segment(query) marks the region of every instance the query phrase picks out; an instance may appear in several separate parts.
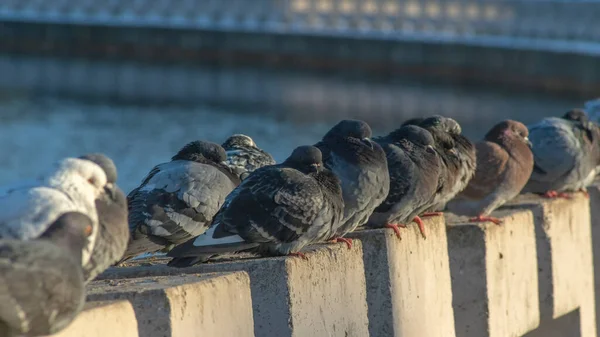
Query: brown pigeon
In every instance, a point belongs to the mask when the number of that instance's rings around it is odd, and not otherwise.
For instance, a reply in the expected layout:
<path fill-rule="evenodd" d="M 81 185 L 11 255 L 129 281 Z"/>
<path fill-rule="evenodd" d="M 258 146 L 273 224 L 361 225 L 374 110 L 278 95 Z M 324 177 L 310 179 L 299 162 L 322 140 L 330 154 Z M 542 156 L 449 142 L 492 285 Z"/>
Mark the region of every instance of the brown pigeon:
<path fill-rule="evenodd" d="M 489 221 L 500 224 L 502 220 L 489 216 L 491 212 L 519 194 L 527 182 L 533 170 L 533 156 L 528 138 L 528 130 L 526 126 L 519 122 L 511 120 L 506 120 L 494 126 L 486 135 L 484 139 L 476 144 L 477 169 L 475 175 L 470 181 L 465 190 L 460 193 L 455 199 L 448 204 L 448 208 L 451 212 L 461 215 L 474 216 L 470 221 L 482 222 Z"/>

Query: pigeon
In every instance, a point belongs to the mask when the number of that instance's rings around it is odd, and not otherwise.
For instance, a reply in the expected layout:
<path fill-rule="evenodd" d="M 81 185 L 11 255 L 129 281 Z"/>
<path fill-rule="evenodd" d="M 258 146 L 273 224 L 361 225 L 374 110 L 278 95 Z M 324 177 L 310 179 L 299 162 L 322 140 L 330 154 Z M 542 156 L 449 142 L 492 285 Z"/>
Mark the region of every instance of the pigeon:
<path fill-rule="evenodd" d="M 92 161 L 100 166 L 106 174 L 107 178 L 107 183 L 104 192 L 95 200 L 95 204 L 98 216 L 99 227 L 98 236 L 88 264 L 84 266 L 84 277 L 87 283 L 92 280 L 103 271 L 121 259 L 126 250 L 129 239 L 127 200 L 125 195 L 121 189 L 116 185 L 117 177 L 117 170 L 113 160 L 102 154 L 95 153 L 82 156 L 80 158 Z"/>
<path fill-rule="evenodd" d="M 92 232 L 93 221 L 84 214 L 76 212 L 67 212 L 59 216 L 40 237 L 28 241 L 0 239 L 0 337 L 51 335 L 58 332 L 69 325 L 83 308 L 85 301 L 85 287 L 81 264 L 82 252 Z"/>
<path fill-rule="evenodd" d="M 234 134 L 225 141 L 222 145 L 227 154 L 227 158 L 226 163 L 240 179 L 244 179 L 252 172 L 258 168 L 268 165 L 272 165 L 277 164 L 270 154 L 263 150 L 257 147 L 253 139 L 248 136 L 241 134 Z"/>
<path fill-rule="evenodd" d="M 203 141 L 195 141 L 185 145 L 169 162 L 156 165 L 144 179 L 139 187 L 130 192 L 128 196 L 130 242 L 121 262 L 140 254 L 167 250 L 205 232 L 211 224 L 214 216 L 221 207 L 226 197 L 241 181 L 223 162 L 227 159 L 225 151 L 220 145 Z"/>
<path fill-rule="evenodd" d="M 532 144 L 532 150 L 534 157 L 534 167 L 530 179 L 522 192 L 542 194 L 548 198 L 559 197 L 571 198 L 566 192 L 571 192 L 580 190 L 586 193 L 585 188 L 592 183 L 597 173 L 600 162 L 600 130 L 597 124 L 588 120 L 584 110 L 574 109 L 565 114 L 562 118 L 551 117 L 529 126 L 529 138 Z"/>
<path fill-rule="evenodd" d="M 31 240 L 40 237 L 59 216 L 68 212 L 79 212 L 89 217 L 93 221 L 92 232 L 82 253 L 82 262 L 84 266 L 89 262 L 98 234 L 98 218 L 95 204 L 95 200 L 103 193 L 107 183 L 106 173 L 96 164 L 88 160 L 77 158 L 65 158 L 55 164 L 53 168 L 41 176 L 35 182 L 3 188 L 0 193 L 0 239 Z"/>
<path fill-rule="evenodd" d="M 340 180 L 322 165 L 322 155 L 318 148 L 311 146 L 302 146 L 295 149 L 290 156 L 281 164 L 259 168 L 248 176 L 227 198 L 223 207 L 215 217 L 214 223 L 206 233 L 171 250 L 167 255 L 174 258 L 168 265 L 174 267 L 186 267 L 201 261 L 202 257 L 214 254 L 249 250 L 268 255 L 294 255 L 306 258 L 300 251 L 306 245 L 324 241 L 333 235 L 343 217 L 343 200 Z"/>
<path fill-rule="evenodd" d="M 421 214 L 422 217 L 428 216 L 441 215 L 446 203 L 452 199 L 467 186 L 468 183 L 475 173 L 476 165 L 475 147 L 473 143 L 461 134 L 461 127 L 454 119 L 437 115 L 422 119 L 414 119 L 403 124 L 404 125 L 413 125 L 408 123 L 413 123 L 425 129 L 431 133 L 436 143 L 435 148 L 442 160 L 442 173 L 438 181 L 438 189 L 432 200 L 430 206 L 425 213 Z"/>
<path fill-rule="evenodd" d="M 341 182 L 345 206 L 344 211 L 344 216 L 339 228 L 333 234 L 331 238 L 334 242 L 343 241 L 351 248 L 351 240 L 342 238 L 344 235 L 367 223 L 369 217 L 372 213 L 387 197 L 390 186 L 390 179 L 387 164 L 386 154 L 379 144 L 369 139 L 372 135 L 371 127 L 365 122 L 358 120 L 342 120 L 327 132 L 321 141 L 315 145 L 322 152 L 324 166 L 338 176 Z"/>
<path fill-rule="evenodd" d="M 482 222 L 490 221 L 496 224 L 501 224 L 502 220 L 489 216 L 491 212 L 518 195 L 526 184 L 533 169 L 533 156 L 528 138 L 528 130 L 526 126 L 519 122 L 511 120 L 506 120 L 495 125 L 486 135 L 484 139 L 476 144 L 477 169 L 475 174 L 465 189 L 453 200 L 448 203 L 447 208 L 455 214 L 473 216 L 470 221 Z"/>
<path fill-rule="evenodd" d="M 398 227 L 407 221 L 415 221 L 419 226 L 422 236 L 426 237 L 423 224 L 418 215 L 430 206 L 430 201 L 436 193 L 439 177 L 442 172 L 440 159 L 434 148 L 435 142 L 431 133 L 415 125 L 408 125 L 400 128 L 383 137 L 375 138 L 376 142 L 381 145 L 387 155 L 387 160 L 390 178 L 390 189 L 387 198 L 375 209 L 368 222 L 368 227 L 388 227 L 393 229 L 400 239 L 400 232 Z"/>

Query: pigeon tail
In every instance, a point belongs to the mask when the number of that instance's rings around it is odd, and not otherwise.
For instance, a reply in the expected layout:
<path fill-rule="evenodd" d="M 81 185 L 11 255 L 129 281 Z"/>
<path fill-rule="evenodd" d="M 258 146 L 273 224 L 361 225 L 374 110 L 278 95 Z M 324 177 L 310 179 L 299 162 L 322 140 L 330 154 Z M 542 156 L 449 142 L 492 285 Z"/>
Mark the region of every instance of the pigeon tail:
<path fill-rule="evenodd" d="M 229 235 L 225 236 L 225 232 L 219 229 L 220 225 L 214 225 L 207 232 L 172 249 L 167 255 L 170 257 L 192 257 L 200 255 L 211 255 L 236 252 L 242 251 L 254 248 L 259 246 L 259 243 L 248 243 L 238 235 L 229 233 Z"/>

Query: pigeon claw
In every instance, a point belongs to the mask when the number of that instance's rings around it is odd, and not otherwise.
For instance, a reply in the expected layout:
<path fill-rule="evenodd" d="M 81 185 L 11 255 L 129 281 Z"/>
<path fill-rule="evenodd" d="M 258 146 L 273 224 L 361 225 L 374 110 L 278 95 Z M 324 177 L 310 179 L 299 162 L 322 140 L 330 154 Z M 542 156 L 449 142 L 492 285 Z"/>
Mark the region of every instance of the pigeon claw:
<path fill-rule="evenodd" d="M 581 188 L 580 190 L 579 188 L 579 192 L 583 193 L 585 197 L 585 198 L 589 199 L 590 197 L 589 193 L 588 192 L 585 188 Z"/>
<path fill-rule="evenodd" d="M 346 244 L 349 250 L 350 249 L 352 248 L 352 239 L 340 237 L 339 237 L 332 240 L 331 241 L 331 242 L 336 243 L 342 242 Z"/>
<path fill-rule="evenodd" d="M 469 219 L 470 222 L 492 222 L 497 225 L 501 225 L 503 221 L 500 219 L 494 217 L 479 215 L 479 216 L 472 218 Z"/>
<path fill-rule="evenodd" d="M 308 260 L 308 257 L 304 254 L 300 252 L 295 252 L 297 253 L 293 253 L 287 254 L 290 256 L 299 257 L 305 260 Z"/>
<path fill-rule="evenodd" d="M 385 228 L 390 228 L 394 231 L 397 238 L 401 240 L 401 236 L 399 228 L 399 226 L 403 226 L 402 225 L 394 224 L 386 224 Z M 405 225 L 402 227 L 406 227 Z"/>
<path fill-rule="evenodd" d="M 572 197 L 567 193 L 560 192 L 554 191 L 550 190 L 552 191 L 548 191 L 542 196 L 545 198 L 553 199 L 558 198 L 571 199 Z"/>
<path fill-rule="evenodd" d="M 424 224 L 422 220 L 419 216 L 415 216 L 413 220 L 419 227 L 420 232 L 423 238 L 425 239 L 427 238 L 425 233 Z"/>
<path fill-rule="evenodd" d="M 422 214 L 421 213 L 420 217 L 427 217 L 438 216 L 442 216 L 445 214 L 442 212 L 426 212 Z"/>

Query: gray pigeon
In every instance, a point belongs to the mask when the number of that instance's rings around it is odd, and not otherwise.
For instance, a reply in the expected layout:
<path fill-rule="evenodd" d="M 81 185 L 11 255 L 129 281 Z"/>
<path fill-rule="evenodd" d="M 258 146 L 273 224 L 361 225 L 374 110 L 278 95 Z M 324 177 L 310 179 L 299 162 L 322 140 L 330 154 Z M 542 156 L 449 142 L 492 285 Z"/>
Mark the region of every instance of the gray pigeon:
<path fill-rule="evenodd" d="M 547 197 L 571 197 L 566 192 L 581 190 L 585 192 L 585 188 L 592 183 L 597 173 L 600 162 L 600 132 L 597 124 L 589 121 L 582 110 L 575 109 L 568 112 L 561 118 L 549 117 L 536 124 L 529 126 L 529 138 L 532 144 L 532 149 L 535 163 L 530 179 L 523 190 L 524 194 L 529 192 L 543 194 Z"/>
<path fill-rule="evenodd" d="M 90 161 L 77 158 L 66 158 L 57 163 L 50 171 L 31 184 L 26 184 L 5 188 L 0 191 L 0 239 L 31 240 L 40 237 L 58 217 L 67 212 L 79 212 L 89 217 L 93 221 L 92 232 L 82 253 L 82 262 L 84 266 L 89 262 L 98 234 L 98 219 L 95 202 L 105 190 L 107 184 L 105 172 L 96 164 Z"/>
<path fill-rule="evenodd" d="M 226 153 L 220 145 L 202 141 L 194 141 L 184 146 L 169 162 L 158 165 L 151 170 L 139 187 L 133 190 L 128 196 L 130 239 L 129 245 L 122 261 L 143 253 L 151 253 L 170 248 L 205 232 L 211 223 L 214 216 L 221 207 L 226 197 L 240 182 L 239 178 L 223 163 L 226 159 Z"/>
<path fill-rule="evenodd" d="M 301 146 L 294 150 L 290 157 L 281 164 L 259 168 L 251 174 L 227 197 L 225 204 L 215 218 L 213 225 L 205 234 L 176 247 L 167 254 L 174 258 L 168 265 L 175 267 L 186 267 L 201 261 L 213 254 L 242 251 L 251 249 L 270 255 L 298 255 L 304 257 L 300 250 L 307 245 L 327 240 L 338 227 L 343 215 L 343 202 L 340 181 L 333 173 L 323 167 L 321 151 L 312 146 Z"/>
<path fill-rule="evenodd" d="M 272 165 L 277 164 L 270 154 L 258 147 L 250 137 L 242 134 L 234 134 L 225 141 L 222 145 L 227 154 L 227 158 L 226 163 L 240 179 L 244 179 L 252 172 L 258 168 L 268 165 Z"/>
<path fill-rule="evenodd" d="M 86 282 L 93 280 L 96 276 L 121 259 L 127 247 L 129 236 L 127 201 L 126 197 L 122 190 L 116 185 L 117 175 L 117 169 L 112 160 L 103 154 L 93 153 L 79 158 L 89 160 L 97 164 L 103 169 L 107 176 L 107 182 L 104 192 L 95 201 L 96 208 L 98 215 L 99 229 L 94 248 L 91 255 L 90 260 L 84 267 L 84 275 Z"/>
<path fill-rule="evenodd" d="M 475 175 L 470 181 L 466 189 L 461 192 L 456 198 L 448 203 L 448 209 L 455 214 L 473 216 L 470 220 L 479 222 L 490 221 L 500 225 L 501 220 L 490 216 L 491 212 L 513 198 L 518 195 L 527 182 L 533 169 L 533 156 L 528 138 L 528 131 L 526 126 L 516 121 L 508 120 L 495 125 L 486 135 L 483 141 L 476 143 L 477 167 Z"/>
<path fill-rule="evenodd" d="M 475 173 L 476 163 L 475 147 L 473 143 L 461 134 L 461 128 L 459 124 L 451 118 L 435 115 L 428 118 L 420 119 L 414 119 L 403 124 L 407 125 L 414 123 L 430 132 L 435 140 L 435 147 L 436 151 L 442 160 L 442 173 L 438 182 L 438 190 L 431 202 L 431 206 L 420 216 L 442 215 L 440 211 L 444 209 L 447 202 L 452 199 L 465 188 Z"/>
<path fill-rule="evenodd" d="M 0 239 L 0 337 L 35 336 L 54 334 L 67 327 L 82 309 L 85 302 L 85 288 L 81 265 L 82 251 L 87 244 L 88 238 L 92 231 L 93 223 L 90 218 L 80 213 L 64 213 L 54 221 L 40 238 L 28 241 Z"/>
<path fill-rule="evenodd" d="M 387 155 L 387 160 L 390 178 L 390 191 L 384 202 L 375 209 L 368 222 L 368 227 L 388 227 L 394 229 L 396 235 L 400 238 L 399 226 L 403 226 L 408 221 L 415 221 L 419 226 L 422 236 L 426 237 L 422 220 L 417 216 L 428 207 L 437 190 L 437 185 L 441 172 L 441 160 L 434 148 L 435 142 L 431 134 L 422 128 L 414 125 L 406 125 L 392 132 L 387 136 L 373 139 L 382 146 Z"/>
<path fill-rule="evenodd" d="M 338 176 L 341 182 L 345 206 L 344 211 L 344 216 L 339 228 L 335 232 L 330 239 L 344 241 L 351 247 L 350 239 L 340 240 L 346 234 L 367 223 L 369 217 L 372 213 L 387 197 L 390 186 L 390 180 L 385 153 L 379 144 L 369 139 L 372 135 L 371 129 L 366 122 L 358 120 L 343 120 L 337 124 L 323 137 L 322 141 L 314 145 L 322 151 L 324 166 Z"/>

